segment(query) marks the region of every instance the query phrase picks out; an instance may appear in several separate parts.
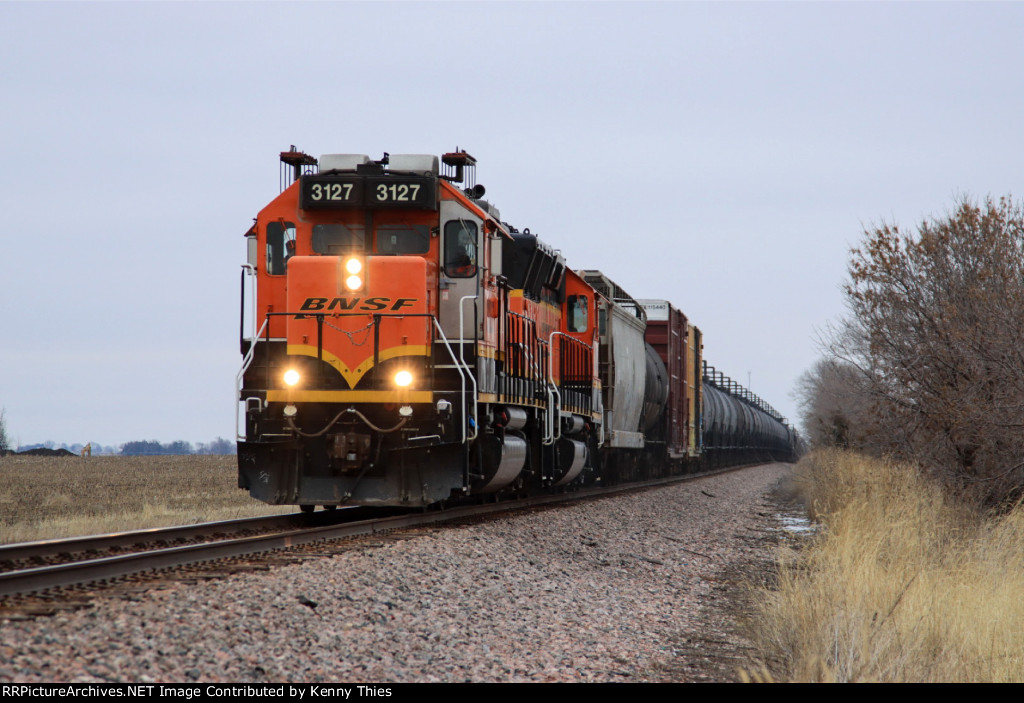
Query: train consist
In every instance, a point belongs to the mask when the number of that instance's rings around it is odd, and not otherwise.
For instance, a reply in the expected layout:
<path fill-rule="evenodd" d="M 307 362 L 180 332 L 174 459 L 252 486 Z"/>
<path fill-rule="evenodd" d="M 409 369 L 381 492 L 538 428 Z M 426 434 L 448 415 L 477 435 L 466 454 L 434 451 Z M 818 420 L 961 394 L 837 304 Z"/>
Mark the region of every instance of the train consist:
<path fill-rule="evenodd" d="M 282 154 L 282 193 L 260 212 L 246 236 L 249 262 L 243 266 L 241 350 L 244 358 L 238 377 L 238 485 L 266 503 L 332 507 L 343 504 L 424 506 L 475 496 L 498 498 L 596 483 L 617 483 L 717 466 L 794 458 L 795 434 L 771 407 L 703 362 L 701 332 L 668 300 L 635 299 L 600 271 L 570 269 L 559 252 L 530 232 L 506 223 L 475 182 L 475 159 L 463 150 L 437 156 L 332 154 L 316 159 L 293 149 Z"/>

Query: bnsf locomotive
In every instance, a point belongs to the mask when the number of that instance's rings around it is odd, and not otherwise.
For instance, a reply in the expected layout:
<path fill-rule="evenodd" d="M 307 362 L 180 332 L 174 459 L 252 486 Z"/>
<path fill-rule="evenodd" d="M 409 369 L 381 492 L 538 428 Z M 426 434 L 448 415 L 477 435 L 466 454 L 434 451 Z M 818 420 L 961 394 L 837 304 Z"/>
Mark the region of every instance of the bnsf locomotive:
<path fill-rule="evenodd" d="M 341 504 L 425 506 L 456 498 L 537 492 L 596 482 L 621 482 L 713 465 L 793 458 L 794 434 L 770 407 L 702 362 L 701 332 L 666 300 L 635 300 L 601 272 L 570 269 L 560 254 L 529 231 L 506 224 L 475 181 L 475 159 L 463 150 L 442 156 L 326 154 L 318 160 L 293 149 L 281 154 L 283 192 L 259 213 L 247 237 L 248 263 L 243 266 L 241 344 L 244 361 L 238 377 L 239 485 L 266 503 L 332 507 Z"/>

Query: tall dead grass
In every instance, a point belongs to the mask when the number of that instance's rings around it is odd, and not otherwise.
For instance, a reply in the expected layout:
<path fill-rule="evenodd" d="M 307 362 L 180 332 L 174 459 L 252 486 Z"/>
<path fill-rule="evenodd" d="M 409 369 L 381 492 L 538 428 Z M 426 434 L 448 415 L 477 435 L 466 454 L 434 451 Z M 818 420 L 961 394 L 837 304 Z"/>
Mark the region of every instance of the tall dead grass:
<path fill-rule="evenodd" d="M 782 662 L 787 678 L 800 681 L 896 681 L 935 682 L 1024 681 L 1024 510 L 1021 506 L 999 517 L 982 515 L 952 501 L 945 493 L 911 468 L 837 451 L 822 451 L 806 456 L 796 468 L 796 482 L 809 510 L 821 526 L 817 537 L 802 549 L 782 554 L 778 588 L 764 593 L 754 635 L 766 660 Z"/>

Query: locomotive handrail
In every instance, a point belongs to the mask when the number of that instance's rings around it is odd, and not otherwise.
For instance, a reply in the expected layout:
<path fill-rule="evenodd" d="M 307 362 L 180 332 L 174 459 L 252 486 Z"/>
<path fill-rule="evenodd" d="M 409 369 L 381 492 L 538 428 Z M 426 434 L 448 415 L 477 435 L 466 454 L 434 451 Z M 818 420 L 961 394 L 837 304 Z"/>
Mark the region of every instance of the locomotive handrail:
<path fill-rule="evenodd" d="M 250 264 L 246 263 L 241 265 L 242 270 L 240 284 L 241 288 L 240 295 L 240 326 L 239 330 L 240 338 L 240 344 L 245 341 L 244 333 L 245 305 L 246 300 L 245 289 L 246 275 L 255 278 L 256 274 L 256 268 Z M 256 295 L 254 290 L 251 300 L 252 325 L 251 330 L 256 331 L 257 314 Z"/>
<path fill-rule="evenodd" d="M 478 424 L 477 416 L 478 412 L 477 389 L 476 378 L 470 371 L 469 367 L 464 358 L 465 343 L 464 332 L 464 304 L 466 300 L 474 300 L 478 299 L 478 295 L 469 295 L 461 297 L 459 305 L 459 311 L 460 359 L 468 374 L 472 382 L 473 390 L 473 434 L 469 441 L 475 440 L 478 435 Z M 466 420 L 465 407 L 465 379 L 463 379 L 462 392 L 463 416 L 463 444 L 467 441 L 465 429 Z M 473 341 L 475 344 L 476 338 L 476 325 L 474 321 L 474 332 Z M 476 311 L 474 305 L 474 316 Z"/>
<path fill-rule="evenodd" d="M 517 388 L 512 392 L 516 397 L 513 402 L 524 401 L 528 395 L 531 400 L 536 400 L 535 384 L 542 380 L 544 371 L 539 365 L 541 356 L 539 346 L 542 342 L 536 338 L 536 321 L 524 315 L 507 310 L 505 318 L 509 326 L 504 348 L 506 356 L 505 362 L 506 368 L 514 379 L 520 380 L 524 384 L 521 388 Z"/>
<path fill-rule="evenodd" d="M 547 445 L 553 445 L 561 436 L 560 430 L 561 424 L 558 420 L 558 415 L 561 404 L 561 397 L 556 386 L 546 383 L 546 393 L 548 401 L 548 408 L 545 412 L 544 434 L 542 436 L 542 444 Z"/>
<path fill-rule="evenodd" d="M 552 389 L 548 391 L 549 399 L 553 397 L 555 402 L 555 410 L 546 424 L 551 430 L 545 429 L 546 435 L 542 438 L 543 444 L 552 444 L 562 437 L 560 418 L 563 402 L 560 384 L 571 393 L 576 373 L 582 376 L 589 375 L 592 382 L 592 372 L 584 372 L 588 368 L 593 368 L 587 363 L 585 354 L 573 357 L 572 353 L 581 354 L 580 349 L 588 349 L 584 343 L 568 334 L 556 330 L 550 334 L 548 343 L 549 353 L 547 368 L 547 384 Z M 553 339 L 557 336 L 565 338 L 559 346 L 559 378 L 556 382 L 554 375 L 555 356 Z M 584 406 L 589 410 L 591 406 L 589 402 Z M 570 402 L 570 412 L 574 411 Z"/>
<path fill-rule="evenodd" d="M 561 438 L 561 424 L 559 415 L 561 406 L 561 395 L 554 378 L 554 347 L 553 340 L 556 335 L 573 339 L 568 335 L 556 330 L 549 335 L 549 347 L 548 370 L 546 383 L 549 387 L 548 393 L 549 399 L 554 399 L 553 407 L 549 409 L 545 431 L 545 435 L 542 439 L 542 444 L 551 445 Z"/>
<path fill-rule="evenodd" d="M 462 381 L 462 391 L 461 395 L 462 411 L 462 443 L 466 443 L 467 439 L 465 416 L 465 381 L 464 368 L 467 373 L 470 369 L 464 361 L 461 365 L 441 327 L 439 322 L 435 316 L 431 315 L 439 335 L 453 361 L 454 366 L 458 372 Z M 474 422 L 476 422 L 476 398 L 474 393 Z M 474 433 L 474 440 L 476 436 Z"/>
<path fill-rule="evenodd" d="M 269 317 L 268 317 L 253 338 L 249 348 L 243 360 L 242 366 L 236 377 L 236 406 L 235 410 L 236 418 L 236 440 L 244 440 L 245 436 L 239 430 L 239 405 L 241 401 L 242 385 L 244 375 L 251 364 L 255 354 L 256 342 L 262 334 L 269 322 Z"/>

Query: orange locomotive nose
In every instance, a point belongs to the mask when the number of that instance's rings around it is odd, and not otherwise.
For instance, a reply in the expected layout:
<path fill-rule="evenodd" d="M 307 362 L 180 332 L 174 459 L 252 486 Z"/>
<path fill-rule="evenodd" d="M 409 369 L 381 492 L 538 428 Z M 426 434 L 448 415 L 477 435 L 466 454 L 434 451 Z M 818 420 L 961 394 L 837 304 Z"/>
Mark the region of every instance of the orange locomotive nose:
<path fill-rule="evenodd" d="M 426 261 L 419 256 L 376 256 L 364 260 L 354 257 L 316 256 L 294 258 L 288 263 L 287 304 L 289 311 L 314 313 L 287 317 L 287 354 L 320 357 L 338 371 L 353 390 L 375 363 L 400 357 L 423 357 L 429 353 L 430 320 L 427 316 Z M 351 277 L 361 277 L 362 286 L 353 291 L 348 284 Z"/>

